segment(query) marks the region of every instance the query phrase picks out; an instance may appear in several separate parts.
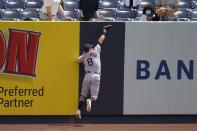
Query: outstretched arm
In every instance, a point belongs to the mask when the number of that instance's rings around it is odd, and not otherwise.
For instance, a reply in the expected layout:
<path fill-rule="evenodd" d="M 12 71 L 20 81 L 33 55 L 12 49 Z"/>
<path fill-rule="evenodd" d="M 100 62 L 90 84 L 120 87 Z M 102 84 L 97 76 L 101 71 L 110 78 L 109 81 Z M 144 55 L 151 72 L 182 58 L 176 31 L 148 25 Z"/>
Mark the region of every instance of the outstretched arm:
<path fill-rule="evenodd" d="M 107 31 L 105 30 L 107 29 L 103 29 L 103 33 L 102 34 L 99 38 L 98 40 L 99 44 L 101 44 L 102 46 L 102 44 L 105 39 L 105 35 Z"/>

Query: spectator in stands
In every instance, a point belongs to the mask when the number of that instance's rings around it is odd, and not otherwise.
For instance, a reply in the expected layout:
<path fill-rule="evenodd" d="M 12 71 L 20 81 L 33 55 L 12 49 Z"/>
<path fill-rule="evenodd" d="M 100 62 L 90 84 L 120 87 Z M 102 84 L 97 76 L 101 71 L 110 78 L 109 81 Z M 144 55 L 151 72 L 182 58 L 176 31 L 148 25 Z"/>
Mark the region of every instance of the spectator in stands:
<path fill-rule="evenodd" d="M 71 19 L 72 18 L 64 14 L 64 11 L 60 3 L 61 3 L 61 0 L 43 0 L 43 6 L 41 10 L 40 19 L 44 21 L 57 21 L 58 19 L 57 15 L 58 9 L 59 11 L 63 17 L 67 19 Z"/>
<path fill-rule="evenodd" d="M 162 21 L 178 21 L 178 17 L 174 14 L 179 10 L 179 0 L 156 0 L 156 5 L 157 13 L 160 17 L 161 15 Z"/>
<path fill-rule="evenodd" d="M 139 0 L 124 0 L 124 3 L 125 7 L 137 9 L 139 8 Z"/>
<path fill-rule="evenodd" d="M 96 16 L 99 20 L 103 20 L 104 18 L 103 16 L 99 15 L 98 9 L 99 5 L 99 0 L 79 0 L 79 6 L 80 14 L 78 18 L 78 20 L 83 21 L 92 21 L 94 16 L 95 14 Z"/>
<path fill-rule="evenodd" d="M 160 19 L 160 18 L 157 14 L 155 9 L 152 5 L 149 5 L 145 6 L 143 10 L 143 14 L 140 18 L 139 21 L 159 21 Z"/>

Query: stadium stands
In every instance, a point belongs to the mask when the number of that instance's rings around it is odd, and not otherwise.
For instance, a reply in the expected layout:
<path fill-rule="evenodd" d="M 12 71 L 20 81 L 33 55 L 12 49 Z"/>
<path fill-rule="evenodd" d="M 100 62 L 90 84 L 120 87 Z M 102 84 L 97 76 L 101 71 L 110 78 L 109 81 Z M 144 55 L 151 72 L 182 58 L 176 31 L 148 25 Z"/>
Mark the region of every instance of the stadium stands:
<path fill-rule="evenodd" d="M 0 0 L 0 9 L 4 9 L 5 8 L 4 3 L 2 0 Z"/>
<path fill-rule="evenodd" d="M 5 3 L 5 7 L 11 9 L 23 9 L 24 7 L 24 1 L 22 0 L 6 0 Z"/>
<path fill-rule="evenodd" d="M 114 10 L 112 9 L 99 9 L 98 12 L 99 10 L 99 14 L 107 18 L 114 18 L 115 17 L 114 12 Z"/>
<path fill-rule="evenodd" d="M 38 21 L 39 19 L 39 15 L 37 10 L 35 9 L 24 9 L 20 10 L 20 18 L 23 20 L 29 20 Z"/>
<path fill-rule="evenodd" d="M 76 0 L 63 0 L 62 5 L 63 5 L 63 9 L 73 10 L 78 8 L 78 1 Z"/>
<path fill-rule="evenodd" d="M 192 9 L 197 8 L 197 0 L 193 0 L 192 3 L 192 8 L 194 8 Z"/>
<path fill-rule="evenodd" d="M 179 0 L 179 8 L 191 8 L 191 1 L 189 0 Z"/>
<path fill-rule="evenodd" d="M 19 10 L 15 9 L 2 9 L 1 12 L 1 20 L 6 21 L 19 21 L 20 19 L 20 14 Z"/>
<path fill-rule="evenodd" d="M 140 3 L 140 8 L 144 8 L 145 6 L 150 5 L 155 6 L 154 1 L 155 0 L 141 0 Z"/>
<path fill-rule="evenodd" d="M 25 8 L 38 8 L 36 9 L 42 8 L 43 2 L 42 0 L 25 0 Z"/>
<path fill-rule="evenodd" d="M 189 20 L 193 21 L 197 21 L 197 9 L 192 9 L 190 13 L 191 13 L 191 19 Z"/>
<path fill-rule="evenodd" d="M 39 20 L 39 13 L 41 9 L 43 4 L 43 0 L 0 0 L 0 20 L 29 20 L 27 19 L 34 20 Z M 142 15 L 142 11 L 143 7 L 147 5 L 151 5 L 155 6 L 155 0 L 140 0 L 140 4 L 139 9 L 128 9 L 130 8 L 124 6 L 124 4 L 123 0 L 100 0 L 100 4 L 99 9 L 100 14 L 104 16 L 106 21 L 127 21 L 138 20 L 141 15 Z M 197 17 L 196 16 L 197 4 L 197 0 L 179 0 L 180 9 L 177 13 L 178 16 L 180 21 L 185 21 L 189 20 L 192 21 L 196 21 Z M 76 20 L 79 13 L 78 4 L 79 0 L 62 0 L 62 6 L 65 11 L 65 13 L 69 14 L 73 19 L 71 20 Z M 64 20 L 66 21 L 68 20 L 64 19 L 58 12 L 58 16 L 60 20 Z M 96 17 L 94 20 L 97 21 Z"/>
<path fill-rule="evenodd" d="M 175 14 L 178 15 L 179 18 L 189 18 L 189 11 L 186 9 L 179 9 L 179 11 Z"/>
<path fill-rule="evenodd" d="M 116 18 L 128 18 L 132 19 L 136 18 L 137 12 L 136 14 L 136 10 L 132 9 L 133 10 L 127 9 L 117 9 L 115 13 L 116 14 Z"/>
<path fill-rule="evenodd" d="M 100 3 L 100 8 L 106 8 L 104 9 L 111 8 L 112 9 L 117 8 L 117 1 L 113 0 L 101 0 Z"/>
<path fill-rule="evenodd" d="M 118 0 L 117 3 L 117 8 L 126 8 L 124 6 L 124 2 L 120 0 Z"/>

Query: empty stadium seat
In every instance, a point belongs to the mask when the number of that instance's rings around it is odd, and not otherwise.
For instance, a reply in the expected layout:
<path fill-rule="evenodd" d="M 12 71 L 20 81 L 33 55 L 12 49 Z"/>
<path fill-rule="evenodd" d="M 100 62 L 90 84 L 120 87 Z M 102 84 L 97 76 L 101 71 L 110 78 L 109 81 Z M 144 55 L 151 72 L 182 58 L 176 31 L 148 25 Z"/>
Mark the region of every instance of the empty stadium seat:
<path fill-rule="evenodd" d="M 117 8 L 125 8 L 124 2 L 120 0 L 118 0 L 117 3 Z"/>
<path fill-rule="evenodd" d="M 179 8 L 191 8 L 191 1 L 189 0 L 179 0 Z"/>
<path fill-rule="evenodd" d="M 197 9 L 193 9 L 192 11 L 191 9 L 191 18 L 193 19 L 197 19 Z"/>
<path fill-rule="evenodd" d="M 187 9 L 179 9 L 178 13 L 177 11 L 176 14 L 178 17 L 179 18 L 189 18 L 189 13 Z"/>
<path fill-rule="evenodd" d="M 104 21 L 114 21 L 116 19 L 112 18 L 104 18 Z"/>
<path fill-rule="evenodd" d="M 78 9 L 78 2 L 75 0 L 63 0 L 62 5 L 65 11 L 66 10 L 71 10 Z"/>
<path fill-rule="evenodd" d="M 93 21 L 115 21 L 115 18 L 105 17 L 104 20 L 100 20 L 96 18 L 93 19 Z"/>
<path fill-rule="evenodd" d="M 197 8 L 197 0 L 193 0 L 192 3 L 192 8 Z"/>
<path fill-rule="evenodd" d="M 119 18 L 136 18 L 136 11 L 135 10 L 125 9 L 117 9 L 116 12 L 116 17 Z"/>
<path fill-rule="evenodd" d="M 0 1 L 0 9 L 4 9 L 5 7 L 4 2 L 1 0 Z"/>
<path fill-rule="evenodd" d="M 100 9 L 98 10 L 100 15 L 104 16 L 106 18 L 114 18 L 114 10 L 112 9 Z"/>
<path fill-rule="evenodd" d="M 1 14 L 1 20 L 5 20 L 12 21 L 16 20 L 16 21 L 20 19 L 20 15 L 19 10 L 15 9 L 5 9 L 1 10 L 1 12 L 2 16 Z"/>
<path fill-rule="evenodd" d="M 189 19 L 187 18 L 179 18 L 178 21 L 189 21 Z"/>
<path fill-rule="evenodd" d="M 143 9 L 138 9 L 137 12 L 137 17 L 141 17 L 143 14 Z"/>
<path fill-rule="evenodd" d="M 103 0 L 101 1 L 100 2 L 100 7 L 103 8 L 117 8 L 117 5 L 116 0 Z"/>
<path fill-rule="evenodd" d="M 139 6 L 141 7 L 139 8 L 144 8 L 145 6 L 150 5 L 155 6 L 154 1 L 152 0 L 141 0 Z"/>
<path fill-rule="evenodd" d="M 43 2 L 42 0 L 25 0 L 25 8 L 42 8 Z"/>
<path fill-rule="evenodd" d="M 196 19 L 191 19 L 191 21 L 197 21 L 197 17 Z"/>
<path fill-rule="evenodd" d="M 38 11 L 35 9 L 24 9 L 20 11 L 21 15 L 21 19 L 24 20 L 29 20 L 38 21 L 39 19 Z"/>
<path fill-rule="evenodd" d="M 22 0 L 6 0 L 5 3 L 6 8 L 13 9 L 19 9 L 19 8 L 23 9 L 24 7 L 24 1 Z"/>
<path fill-rule="evenodd" d="M 115 21 L 132 21 L 132 19 L 130 18 L 116 18 Z"/>

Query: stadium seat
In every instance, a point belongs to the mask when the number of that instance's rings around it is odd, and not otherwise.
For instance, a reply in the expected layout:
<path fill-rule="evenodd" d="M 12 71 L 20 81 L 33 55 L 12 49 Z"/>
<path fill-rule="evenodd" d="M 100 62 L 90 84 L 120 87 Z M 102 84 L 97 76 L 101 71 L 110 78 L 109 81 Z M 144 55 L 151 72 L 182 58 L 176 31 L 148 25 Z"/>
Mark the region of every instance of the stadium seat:
<path fill-rule="evenodd" d="M 197 21 L 197 17 L 196 19 L 192 19 L 189 21 Z"/>
<path fill-rule="evenodd" d="M 104 21 L 114 21 L 116 19 L 112 18 L 104 18 Z"/>
<path fill-rule="evenodd" d="M 138 9 L 137 12 L 137 17 L 141 17 L 143 14 L 143 9 Z"/>
<path fill-rule="evenodd" d="M 179 8 L 191 8 L 191 1 L 189 0 L 179 0 Z"/>
<path fill-rule="evenodd" d="M 19 10 L 15 9 L 5 9 L 1 10 L 1 12 L 2 16 L 1 14 L 1 20 L 15 21 L 16 19 L 16 21 L 20 19 L 20 15 Z"/>
<path fill-rule="evenodd" d="M 104 16 L 106 19 L 109 18 L 114 18 L 114 10 L 112 9 L 100 9 L 98 10 L 100 15 Z"/>
<path fill-rule="evenodd" d="M 192 9 L 197 8 L 197 0 L 193 0 L 192 3 L 192 8 L 194 8 Z"/>
<path fill-rule="evenodd" d="M 187 18 L 180 18 L 177 20 L 182 21 L 189 21 L 189 19 Z"/>
<path fill-rule="evenodd" d="M 117 1 L 117 8 L 125 8 L 124 3 L 122 0 L 118 0 L 120 1 Z"/>
<path fill-rule="evenodd" d="M 29 20 L 38 21 L 39 19 L 38 11 L 35 9 L 24 9 L 20 11 L 21 15 L 21 19 L 24 20 Z"/>
<path fill-rule="evenodd" d="M 115 21 L 132 21 L 132 19 L 130 18 L 116 18 Z"/>
<path fill-rule="evenodd" d="M 6 0 L 5 3 L 6 8 L 11 9 L 23 9 L 24 7 L 24 1 L 22 0 Z"/>
<path fill-rule="evenodd" d="M 5 5 L 3 1 L 1 0 L 0 1 L 0 9 L 4 9 L 5 7 Z"/>
<path fill-rule="evenodd" d="M 177 11 L 176 14 L 178 17 L 179 18 L 189 18 L 189 13 L 187 9 L 179 9 L 178 13 Z"/>
<path fill-rule="evenodd" d="M 117 9 L 116 12 L 116 18 L 136 18 L 136 14 L 137 15 L 135 10 L 125 9 Z"/>
<path fill-rule="evenodd" d="M 100 20 L 96 18 L 93 19 L 93 21 L 115 21 L 115 19 L 114 18 L 106 17 L 105 16 L 104 20 Z"/>
<path fill-rule="evenodd" d="M 66 10 L 71 10 L 78 9 L 78 2 L 75 0 L 63 0 L 62 5 L 65 11 Z"/>
<path fill-rule="evenodd" d="M 42 0 L 25 0 L 25 8 L 42 8 L 43 2 Z"/>
<path fill-rule="evenodd" d="M 154 1 L 152 0 L 141 0 L 139 6 L 141 7 L 139 8 L 144 8 L 145 6 L 150 5 L 155 6 Z"/>
<path fill-rule="evenodd" d="M 192 11 L 191 9 L 191 19 L 197 19 L 197 9 L 193 9 Z"/>
<path fill-rule="evenodd" d="M 117 5 L 116 0 L 103 0 L 101 1 L 100 2 L 100 8 L 105 8 L 103 9 L 108 8 L 117 8 Z"/>

